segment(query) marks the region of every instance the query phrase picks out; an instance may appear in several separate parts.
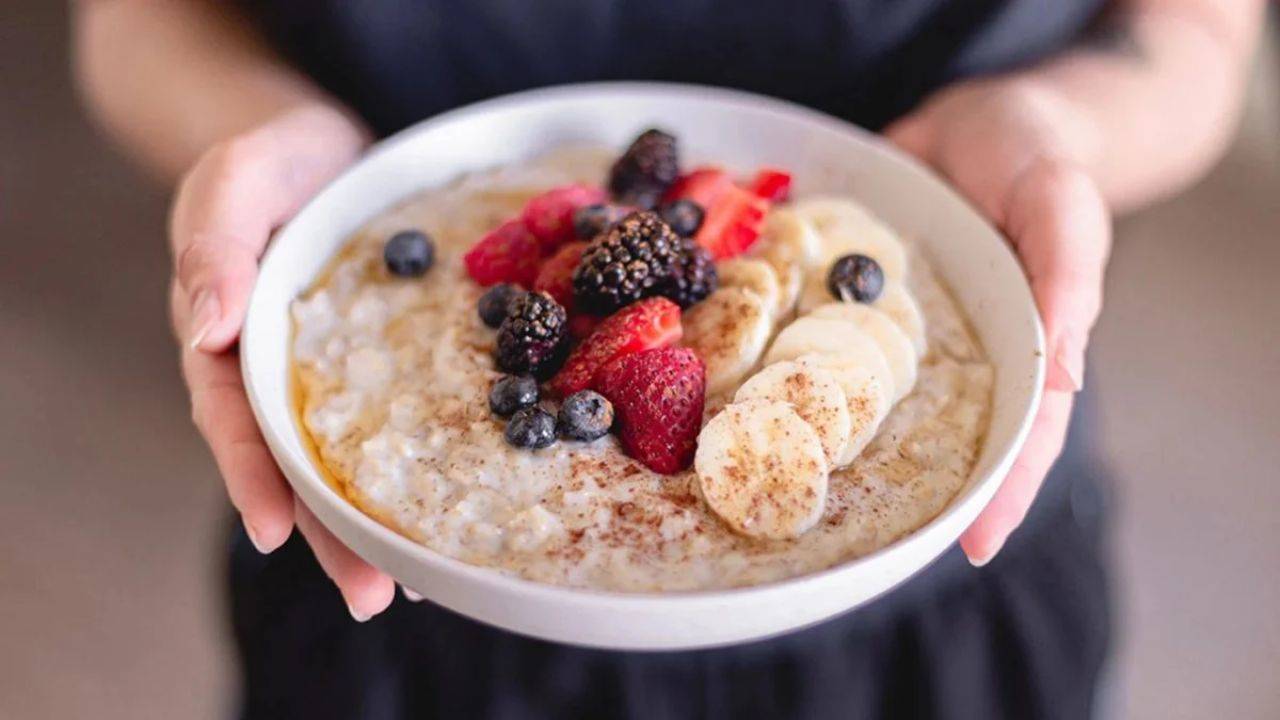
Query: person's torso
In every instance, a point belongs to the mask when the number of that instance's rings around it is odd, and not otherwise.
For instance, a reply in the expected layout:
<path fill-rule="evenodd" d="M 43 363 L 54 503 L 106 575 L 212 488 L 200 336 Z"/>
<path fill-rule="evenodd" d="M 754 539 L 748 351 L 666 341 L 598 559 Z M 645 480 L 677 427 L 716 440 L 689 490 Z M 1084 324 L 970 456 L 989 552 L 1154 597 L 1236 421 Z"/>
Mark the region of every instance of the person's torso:
<path fill-rule="evenodd" d="M 906 111 L 933 90 L 958 78 L 1005 70 L 1043 57 L 1073 40 L 1105 0 L 630 0 L 260 0 L 242 0 L 270 39 L 301 68 L 367 118 L 381 134 L 392 132 L 417 120 L 465 103 L 524 89 L 573 82 L 634 79 L 689 82 L 732 87 L 790 99 L 876 129 Z"/>

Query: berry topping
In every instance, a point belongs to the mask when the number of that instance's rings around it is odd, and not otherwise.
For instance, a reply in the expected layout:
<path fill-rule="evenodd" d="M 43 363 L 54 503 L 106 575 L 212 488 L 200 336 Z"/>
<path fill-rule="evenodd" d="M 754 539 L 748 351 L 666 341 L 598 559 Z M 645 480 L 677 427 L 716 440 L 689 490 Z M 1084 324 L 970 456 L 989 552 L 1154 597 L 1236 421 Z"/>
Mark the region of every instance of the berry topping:
<path fill-rule="evenodd" d="M 624 217 L 635 210 L 632 208 L 609 204 L 595 204 L 578 208 L 573 214 L 573 224 L 575 236 L 581 240 L 592 240 L 600 234 L 606 231 Z"/>
<path fill-rule="evenodd" d="M 530 199 L 522 212 L 522 220 L 529 231 L 542 245 L 544 252 L 552 251 L 562 243 L 575 238 L 574 214 L 579 208 L 604 202 L 608 198 L 602 189 L 580 184 L 575 184 L 552 189 Z"/>
<path fill-rule="evenodd" d="M 600 316 L 581 314 L 570 315 L 569 322 L 569 333 L 571 337 L 576 340 L 581 340 L 589 336 L 603 320 Z"/>
<path fill-rule="evenodd" d="M 722 169 L 714 167 L 702 167 L 691 171 L 680 178 L 668 191 L 666 195 L 667 200 L 689 199 L 705 210 L 717 200 L 729 188 L 733 186 L 733 178 Z"/>
<path fill-rule="evenodd" d="M 845 302 L 873 303 L 882 294 L 884 283 L 884 274 L 878 262 L 872 258 L 862 254 L 851 254 L 840 257 L 832 264 L 827 277 L 827 287 L 832 296 Z"/>
<path fill-rule="evenodd" d="M 489 288 L 480 298 L 477 305 L 478 314 L 483 322 L 491 328 L 498 328 L 506 316 L 510 302 L 517 297 L 524 294 L 524 290 L 512 284 L 500 283 Z"/>
<path fill-rule="evenodd" d="M 469 275 L 483 287 L 503 282 L 516 284 L 528 288 L 536 275 L 542 257 L 542 248 L 538 241 L 519 220 L 513 220 L 505 223 L 481 238 L 464 256 L 464 263 Z"/>
<path fill-rule="evenodd" d="M 614 421 L 614 410 L 610 402 L 597 392 L 589 390 L 583 390 L 568 397 L 562 404 L 558 414 L 557 425 L 560 436 L 566 439 L 585 441 L 592 441 L 608 433 Z"/>
<path fill-rule="evenodd" d="M 581 241 L 575 241 L 564 245 L 542 264 L 532 286 L 533 290 L 547 293 L 568 311 L 572 312 L 574 303 L 572 277 L 588 244 Z"/>
<path fill-rule="evenodd" d="M 626 151 L 612 166 L 609 178 L 609 191 L 622 203 L 646 209 L 652 209 L 679 175 L 678 151 L 676 137 L 657 129 L 649 129 L 637 137 Z"/>
<path fill-rule="evenodd" d="M 715 259 L 725 259 L 738 255 L 752 246 L 760 236 L 769 203 L 753 194 L 732 184 L 721 193 L 714 203 L 706 207 L 706 217 L 695 237 L 700 244 L 707 248 Z"/>
<path fill-rule="evenodd" d="M 592 381 L 601 367 L 619 357 L 644 350 L 666 346 L 676 342 L 681 338 L 680 308 L 667 298 L 654 297 L 633 304 L 605 319 L 571 352 L 560 371 L 550 382 L 550 389 L 561 397 L 567 397 L 591 386 Z"/>
<path fill-rule="evenodd" d="M 679 256 L 680 240 L 653 212 L 641 211 L 629 215 L 591 243 L 585 252 L 573 277 L 577 307 L 585 312 L 602 315 L 611 313 L 637 300 L 657 293 L 657 288 L 671 276 Z"/>
<path fill-rule="evenodd" d="M 661 219 L 669 225 L 675 233 L 683 237 L 693 237 L 703 223 L 705 213 L 700 205 L 690 199 L 680 199 L 661 205 L 659 212 Z"/>
<path fill-rule="evenodd" d="M 563 308 L 545 293 L 529 292 L 515 299 L 509 304 L 508 314 L 498 329 L 495 359 L 500 370 L 514 374 L 530 374 L 540 378 L 548 377 L 558 369 L 567 346 L 566 337 L 567 314 Z"/>
<path fill-rule="evenodd" d="M 395 234 L 385 243 L 383 255 L 386 266 L 393 275 L 404 277 L 415 277 L 423 275 L 433 264 L 435 252 L 434 243 L 425 233 L 415 230 L 406 230 Z"/>
<path fill-rule="evenodd" d="M 755 195 L 768 201 L 777 203 L 784 202 L 789 198 L 793 176 L 784 171 L 772 168 L 762 168 L 756 174 L 750 184 L 749 188 Z"/>
<path fill-rule="evenodd" d="M 621 357 L 602 368 L 595 382 L 595 388 L 614 405 L 617 417 L 619 439 L 626 452 L 654 471 L 665 474 L 676 473 L 688 467 L 693 459 L 704 410 L 705 392 L 705 367 L 690 348 L 659 348 Z"/>
<path fill-rule="evenodd" d="M 538 449 L 548 447 L 556 442 L 556 418 L 541 407 L 534 406 L 517 411 L 510 419 L 504 431 L 505 440 L 511 445 L 519 448 Z"/>
<path fill-rule="evenodd" d="M 713 259 L 708 251 L 691 238 L 681 238 L 681 254 L 672 275 L 660 289 L 660 294 L 674 301 L 684 310 L 701 301 L 714 292 L 718 285 L 718 273 Z"/>
<path fill-rule="evenodd" d="M 493 384 L 489 396 L 489 407 L 494 414 L 504 417 L 510 416 L 517 411 L 535 405 L 539 399 L 539 390 L 537 382 L 532 377 L 508 375 L 501 378 Z"/>

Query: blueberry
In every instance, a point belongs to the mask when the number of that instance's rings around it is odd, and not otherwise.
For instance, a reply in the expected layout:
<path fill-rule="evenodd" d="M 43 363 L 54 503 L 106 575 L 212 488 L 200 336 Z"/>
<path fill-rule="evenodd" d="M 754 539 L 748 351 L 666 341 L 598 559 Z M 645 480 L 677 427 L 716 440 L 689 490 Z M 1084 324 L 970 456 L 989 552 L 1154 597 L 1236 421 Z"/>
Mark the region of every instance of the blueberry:
<path fill-rule="evenodd" d="M 483 322 L 489 327 L 497 328 L 506 317 L 508 308 L 511 301 L 522 295 L 525 291 L 514 285 L 504 283 L 495 285 L 483 294 L 478 303 L 478 313 Z"/>
<path fill-rule="evenodd" d="M 415 277 L 423 275 L 433 264 L 435 251 L 434 244 L 430 237 L 421 231 L 407 230 L 396 234 L 387 241 L 384 247 L 384 261 L 389 271 L 394 275 L 402 277 Z"/>
<path fill-rule="evenodd" d="M 698 230 L 704 221 L 705 213 L 702 207 L 692 200 L 680 199 L 663 205 L 659 211 L 660 218 L 669 225 L 674 232 L 682 237 L 692 237 Z"/>
<path fill-rule="evenodd" d="M 511 415 L 517 411 L 535 405 L 539 399 L 539 390 L 537 382 L 532 377 L 507 375 L 501 378 L 493 384 L 489 397 L 489 406 L 492 412 L 499 416 L 506 417 Z"/>
<path fill-rule="evenodd" d="M 883 292 L 884 276 L 879 263 L 872 258 L 861 254 L 851 254 L 840 257 L 832 265 L 827 276 L 827 287 L 832 296 L 839 300 L 846 302 L 854 301 L 862 303 L 873 303 Z"/>
<path fill-rule="evenodd" d="M 566 398 L 558 413 L 558 432 L 564 439 L 591 441 L 605 435 L 613 424 L 614 411 L 608 400 L 598 393 L 590 390 L 583 390 Z"/>
<path fill-rule="evenodd" d="M 611 227 L 631 212 L 626 208 L 615 205 L 603 204 L 593 204 L 576 209 L 572 217 L 575 236 L 581 240 L 591 240 Z"/>
<path fill-rule="evenodd" d="M 504 434 L 505 439 L 510 445 L 520 448 L 538 449 L 548 447 L 556 442 L 556 420 L 550 413 L 540 407 L 534 406 L 517 411 L 508 422 Z"/>

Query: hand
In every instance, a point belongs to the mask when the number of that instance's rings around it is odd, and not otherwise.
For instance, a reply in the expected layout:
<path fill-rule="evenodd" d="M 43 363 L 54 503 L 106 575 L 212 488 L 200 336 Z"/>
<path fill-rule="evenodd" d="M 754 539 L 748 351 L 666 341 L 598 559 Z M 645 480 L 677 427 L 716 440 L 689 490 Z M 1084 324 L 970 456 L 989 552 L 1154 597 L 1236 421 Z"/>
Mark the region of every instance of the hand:
<path fill-rule="evenodd" d="M 961 537 L 960 544 L 975 566 L 989 562 L 1024 518 L 1044 478 L 1061 451 L 1066 434 L 1074 392 L 1082 387 L 1085 351 L 1089 333 L 1100 310 L 1104 269 L 1110 246 L 1110 213 L 1095 183 L 1072 161 L 1086 152 L 1092 130 L 1067 102 L 1049 91 L 1021 80 L 998 79 L 965 83 L 943 91 L 885 131 L 892 141 L 940 171 L 1009 238 L 1025 269 L 1045 327 L 1048 355 L 1045 393 L 1024 448 L 993 500 Z"/>
<path fill-rule="evenodd" d="M 251 131 L 231 139 L 207 151 L 181 181 L 170 221 L 175 274 L 171 286 L 171 312 L 181 346 L 183 374 L 190 390 L 193 420 L 211 449 L 233 505 L 238 509 L 252 543 L 265 554 L 284 544 L 296 522 L 324 569 L 339 587 L 354 617 L 363 621 L 386 608 L 393 596 L 392 580 L 363 561 L 325 530 L 292 494 L 261 437 L 243 389 L 235 345 L 243 323 L 260 256 L 272 232 L 354 158 L 368 141 L 366 135 L 353 121 L 332 108 L 314 104 L 292 110 Z"/>

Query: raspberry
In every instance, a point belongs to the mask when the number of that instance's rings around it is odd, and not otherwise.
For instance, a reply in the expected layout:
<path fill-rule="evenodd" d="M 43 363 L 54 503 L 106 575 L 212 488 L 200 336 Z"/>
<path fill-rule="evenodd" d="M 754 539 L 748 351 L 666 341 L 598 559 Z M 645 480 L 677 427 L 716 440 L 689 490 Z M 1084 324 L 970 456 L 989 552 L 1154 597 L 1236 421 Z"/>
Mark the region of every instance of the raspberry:
<path fill-rule="evenodd" d="M 532 290 L 545 292 L 565 308 L 567 312 L 572 312 L 574 307 L 573 286 L 572 277 L 588 244 L 579 240 L 564 245 L 542 264 L 532 285 Z"/>
<path fill-rule="evenodd" d="M 603 320 L 570 354 L 562 368 L 549 383 L 550 389 L 561 397 L 566 397 L 589 387 L 600 368 L 618 357 L 648 349 L 667 346 L 679 340 L 682 333 L 679 307 L 666 298 L 655 297 L 640 301 Z"/>
<path fill-rule="evenodd" d="M 643 351 L 622 357 L 601 368 L 594 387 L 614 406 L 619 438 L 627 453 L 657 473 L 670 474 L 686 469 L 693 462 L 705 404 L 705 366 L 691 349 L 670 347 Z"/>
<path fill-rule="evenodd" d="M 641 298 L 657 294 L 657 289 L 672 275 L 679 256 L 680 238 L 652 212 L 642 211 L 629 215 L 590 244 L 572 278 L 577 306 L 585 312 L 602 315 L 611 313 Z"/>
<path fill-rule="evenodd" d="M 500 369 L 511 374 L 530 374 L 540 378 L 548 377 L 557 370 L 565 355 L 567 316 L 565 310 L 546 293 L 530 292 L 512 301 L 506 318 L 499 327 L 495 352 L 495 361 Z"/>
<path fill-rule="evenodd" d="M 513 220 L 505 223 L 481 238 L 464 256 L 464 263 L 469 275 L 482 287 L 504 282 L 517 284 L 526 288 L 530 286 L 536 275 L 542 257 L 542 248 L 538 241 L 519 220 Z"/>
<path fill-rule="evenodd" d="M 654 208 L 662 196 L 679 175 L 678 149 L 676 138 L 668 133 L 650 128 L 637 137 L 626 151 L 612 166 L 609 179 L 609 190 L 620 202 L 646 209 Z"/>

